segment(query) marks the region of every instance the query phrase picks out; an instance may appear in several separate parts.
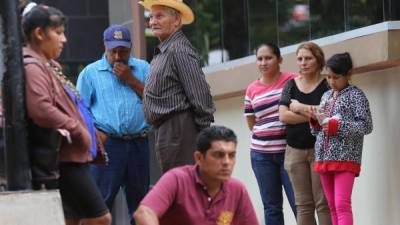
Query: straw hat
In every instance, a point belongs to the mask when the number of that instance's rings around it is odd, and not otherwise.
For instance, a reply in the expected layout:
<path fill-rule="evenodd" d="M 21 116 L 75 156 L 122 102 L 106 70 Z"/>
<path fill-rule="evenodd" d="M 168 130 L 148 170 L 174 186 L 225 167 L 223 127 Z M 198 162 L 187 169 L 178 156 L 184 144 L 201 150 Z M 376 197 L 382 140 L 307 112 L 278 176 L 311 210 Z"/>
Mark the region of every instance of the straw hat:
<path fill-rule="evenodd" d="M 194 15 L 192 11 L 189 6 L 186 5 L 183 1 L 184 0 L 146 0 L 138 2 L 145 8 L 145 9 L 150 10 L 152 6 L 156 5 L 160 5 L 169 7 L 174 9 L 180 12 L 182 16 L 182 24 L 189 24 L 193 22 L 194 20 Z"/>

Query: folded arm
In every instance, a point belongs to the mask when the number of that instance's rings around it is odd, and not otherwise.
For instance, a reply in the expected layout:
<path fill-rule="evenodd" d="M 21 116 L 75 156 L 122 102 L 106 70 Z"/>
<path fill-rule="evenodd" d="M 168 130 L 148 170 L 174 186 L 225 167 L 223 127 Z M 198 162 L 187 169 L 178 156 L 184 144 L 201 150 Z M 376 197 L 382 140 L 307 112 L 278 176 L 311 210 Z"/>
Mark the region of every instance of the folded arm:
<path fill-rule="evenodd" d="M 308 117 L 301 114 L 296 113 L 290 110 L 287 106 L 283 105 L 280 105 L 279 108 L 279 117 L 280 121 L 286 124 L 298 124 L 306 122 L 310 121 Z"/>

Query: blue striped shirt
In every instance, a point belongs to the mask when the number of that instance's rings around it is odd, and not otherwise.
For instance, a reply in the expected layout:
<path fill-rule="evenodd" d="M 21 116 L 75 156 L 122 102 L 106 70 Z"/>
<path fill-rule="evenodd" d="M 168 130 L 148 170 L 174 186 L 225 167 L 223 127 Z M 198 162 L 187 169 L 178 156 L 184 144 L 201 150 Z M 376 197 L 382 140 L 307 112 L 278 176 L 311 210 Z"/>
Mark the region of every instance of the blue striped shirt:
<path fill-rule="evenodd" d="M 148 127 L 144 117 L 142 102 L 140 98 L 130 86 L 116 77 L 112 72 L 112 67 L 104 54 L 101 59 L 85 67 L 78 77 L 77 88 L 86 104 L 92 113 L 96 127 L 107 133 L 119 135 L 128 134 L 135 134 Z M 128 63 L 132 70 L 135 77 L 144 84 L 148 73 L 150 69 L 150 65 L 146 61 L 130 57 Z"/>

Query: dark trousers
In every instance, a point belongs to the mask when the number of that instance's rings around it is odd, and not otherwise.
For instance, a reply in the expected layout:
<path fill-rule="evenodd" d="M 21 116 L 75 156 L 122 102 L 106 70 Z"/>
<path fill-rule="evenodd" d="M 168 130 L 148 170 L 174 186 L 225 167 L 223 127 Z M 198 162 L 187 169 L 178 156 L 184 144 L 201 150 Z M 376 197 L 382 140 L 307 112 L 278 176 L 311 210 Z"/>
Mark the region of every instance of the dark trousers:
<path fill-rule="evenodd" d="M 116 196 L 121 187 L 124 189 L 128 207 L 129 217 L 136 210 L 140 202 L 147 192 L 149 187 L 149 155 L 148 138 L 137 138 L 133 140 L 124 140 L 116 138 L 109 138 L 105 141 L 104 146 L 109 158 L 109 163 L 107 166 L 101 165 L 92 165 L 91 170 L 101 193 L 110 211 L 112 207 Z"/>
<path fill-rule="evenodd" d="M 176 113 L 163 122 L 159 127 L 155 129 L 155 150 L 162 172 L 164 173 L 170 169 L 178 166 L 190 164 L 194 164 L 194 155 L 196 140 L 198 133 L 193 114 L 189 111 Z"/>

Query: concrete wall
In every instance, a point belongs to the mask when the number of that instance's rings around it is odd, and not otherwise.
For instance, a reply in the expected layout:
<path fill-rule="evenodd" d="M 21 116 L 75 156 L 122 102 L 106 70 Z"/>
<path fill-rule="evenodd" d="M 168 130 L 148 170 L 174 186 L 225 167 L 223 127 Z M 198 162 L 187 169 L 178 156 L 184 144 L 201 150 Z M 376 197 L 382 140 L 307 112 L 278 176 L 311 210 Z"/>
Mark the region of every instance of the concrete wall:
<path fill-rule="evenodd" d="M 252 170 L 250 160 L 250 152 L 249 148 L 250 142 L 250 132 L 247 126 L 247 124 L 243 115 L 243 96 L 230 98 L 215 101 L 216 108 L 217 110 L 215 114 L 215 124 L 226 126 L 234 130 L 238 138 L 237 160 L 233 176 L 244 182 L 250 195 L 260 221 L 263 221 L 263 208 L 256 179 Z M 286 197 L 284 201 L 285 217 L 286 225 L 296 225 L 294 217 L 290 212 L 290 207 L 287 202 Z"/>
<path fill-rule="evenodd" d="M 0 224 L 3 225 L 65 225 L 64 217 L 62 209 L 61 200 L 58 190 L 56 191 L 38 191 L 16 192 L 0 192 Z"/>
<path fill-rule="evenodd" d="M 336 53 L 346 51 L 352 55 L 355 67 L 355 74 L 352 79 L 355 84 L 364 90 L 370 102 L 374 125 L 373 133 L 365 137 L 361 176 L 356 180 L 353 192 L 353 211 L 356 224 L 373 225 L 381 224 L 394 225 L 400 225 L 400 195 L 397 191 L 400 187 L 400 176 L 396 175 L 400 170 L 400 166 L 397 162 L 400 158 L 400 152 L 396 149 L 400 144 L 398 118 L 400 111 L 398 104 L 400 97 L 400 21 L 392 21 L 366 27 L 348 32 L 319 39 L 314 41 L 322 47 L 327 58 Z M 217 109 L 216 115 L 216 124 L 225 125 L 234 129 L 239 139 L 237 163 L 234 175 L 246 184 L 256 209 L 259 218 L 263 223 L 263 208 L 257 184 L 251 167 L 249 150 L 250 140 L 250 133 L 243 115 L 243 97 L 246 87 L 253 81 L 259 77 L 255 62 L 255 55 L 205 68 L 206 78 L 210 85 Z M 297 72 L 295 52 L 298 45 L 293 45 L 281 49 L 283 59 L 282 70 Z M 286 225 L 296 225 L 295 221 L 285 197 L 284 209 Z"/>
<path fill-rule="evenodd" d="M 389 225 L 400 225 L 400 193 L 397 191 L 400 187 L 400 176 L 396 174 L 400 171 L 400 164 L 396 161 L 400 159 L 400 152 L 397 150 L 400 145 L 400 140 L 399 136 L 400 130 L 398 123 L 400 112 L 400 108 L 398 104 L 400 97 L 400 67 L 356 75 L 353 78 L 353 83 L 364 90 L 370 102 L 374 126 L 373 133 L 365 137 L 361 176 L 356 180 L 353 192 L 353 209 L 355 224 L 372 225 L 384 224 Z M 251 168 L 249 151 L 250 137 L 250 133 L 243 115 L 243 96 L 239 96 L 215 101 L 217 110 L 216 113 L 216 124 L 224 125 L 234 129 L 238 137 L 239 141 L 236 167 L 233 175 L 243 181 L 248 189 L 260 220 L 263 221 L 263 209 L 259 192 L 255 177 Z M 296 223 L 285 198 L 284 210 L 285 212 L 285 220 L 287 225 L 295 225 Z"/>
<path fill-rule="evenodd" d="M 373 133 L 369 135 L 365 138 L 362 172 L 355 185 L 353 201 L 355 212 L 356 220 L 358 224 L 370 225 L 379 224 L 396 225 L 400 224 L 400 194 L 398 191 L 400 187 L 400 177 L 397 172 L 400 171 L 400 164 L 396 161 L 400 159 L 400 152 L 397 150 L 400 145 L 398 119 L 400 112 L 400 108 L 398 103 L 400 98 L 400 67 L 363 74 L 354 77 L 354 83 L 363 89 L 366 93 L 370 103 L 371 107 L 374 125 Z"/>

